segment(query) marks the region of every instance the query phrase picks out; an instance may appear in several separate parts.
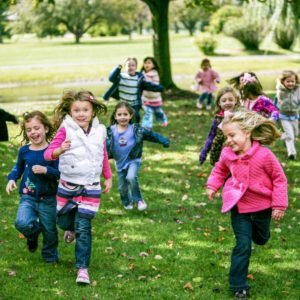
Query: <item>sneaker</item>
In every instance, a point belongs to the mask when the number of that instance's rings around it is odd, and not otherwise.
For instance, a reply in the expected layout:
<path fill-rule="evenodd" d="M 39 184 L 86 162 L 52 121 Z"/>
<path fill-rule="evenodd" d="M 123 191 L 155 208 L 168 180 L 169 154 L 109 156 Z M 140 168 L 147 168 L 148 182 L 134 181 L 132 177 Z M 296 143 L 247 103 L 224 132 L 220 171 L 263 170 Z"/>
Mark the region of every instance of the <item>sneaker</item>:
<path fill-rule="evenodd" d="M 290 160 L 295 160 L 296 158 L 296 156 L 292 154 L 293 155 L 289 155 L 288 158 Z"/>
<path fill-rule="evenodd" d="M 33 253 L 34 252 L 37 250 L 38 246 L 38 236 L 35 237 L 37 238 L 31 239 L 27 239 L 27 247 L 29 251 Z"/>
<path fill-rule="evenodd" d="M 143 200 L 139 200 L 137 203 L 137 209 L 140 211 L 142 211 L 146 209 L 147 207 L 147 205 L 145 201 Z"/>
<path fill-rule="evenodd" d="M 73 231 L 65 231 L 64 235 L 64 239 L 66 243 L 72 243 L 75 239 L 75 232 Z"/>
<path fill-rule="evenodd" d="M 133 204 L 131 203 L 127 204 L 129 205 L 124 206 L 124 209 L 127 210 L 132 210 L 133 208 Z"/>
<path fill-rule="evenodd" d="M 238 290 L 240 291 L 236 291 L 234 294 L 234 297 L 237 299 L 247 299 L 247 296 L 249 296 L 249 294 L 247 290 Z"/>
<path fill-rule="evenodd" d="M 213 108 L 212 107 L 211 105 L 207 105 L 206 108 L 207 111 L 209 111 Z"/>
<path fill-rule="evenodd" d="M 198 109 L 202 109 L 203 108 L 203 104 L 201 104 L 201 103 L 197 101 L 196 106 Z"/>
<path fill-rule="evenodd" d="M 89 274 L 88 273 L 88 269 L 79 269 L 77 274 L 76 283 L 89 284 L 90 284 Z"/>
<path fill-rule="evenodd" d="M 164 122 L 160 125 L 163 127 L 167 127 L 168 123 L 167 121 Z"/>

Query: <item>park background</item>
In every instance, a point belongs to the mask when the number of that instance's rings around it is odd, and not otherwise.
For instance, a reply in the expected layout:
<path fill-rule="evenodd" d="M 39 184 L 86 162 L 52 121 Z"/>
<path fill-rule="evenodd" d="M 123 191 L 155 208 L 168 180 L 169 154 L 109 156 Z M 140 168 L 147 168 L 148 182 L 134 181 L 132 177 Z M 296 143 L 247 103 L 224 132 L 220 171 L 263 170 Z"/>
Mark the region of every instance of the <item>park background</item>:
<path fill-rule="evenodd" d="M 197 95 L 189 92 L 201 60 L 208 56 L 214 69 L 220 73 L 222 80 L 219 87 L 226 85 L 226 80 L 243 71 L 254 71 L 261 80 L 267 94 L 274 99 L 276 79 L 284 68 L 299 71 L 299 38 L 294 13 L 283 1 L 270 1 L 266 4 L 254 1 L 244 4 L 237 1 L 216 1 L 213 10 L 204 5 L 189 7 L 181 1 L 170 1 L 169 26 L 170 65 L 172 72 L 172 81 L 181 92 L 177 92 L 172 85 L 164 94 L 164 108 L 169 118 L 169 125 L 166 129 L 156 125 L 154 130 L 170 138 L 172 146 L 168 149 L 146 142 L 140 178 L 143 194 L 150 208 L 145 212 L 125 212 L 121 207 L 116 187 L 116 175 L 112 192 L 103 196 L 101 210 L 93 222 L 93 252 L 90 270 L 92 284 L 86 288 L 75 286 L 74 245 L 65 245 L 60 231 L 60 264 L 47 266 L 43 263 L 38 250 L 34 255 L 26 251 L 26 242 L 13 227 L 19 198 L 17 192 L 10 196 L 5 194 L 6 176 L 16 160 L 21 138 L 15 138 L 19 131 L 19 127 L 9 123 L 10 142 L 0 144 L 1 189 L 0 194 L 0 299 L 132 299 L 230 299 L 227 282 L 231 250 L 234 244 L 234 237 L 231 229 L 229 215 L 220 215 L 220 197 L 214 204 L 208 203 L 205 193 L 205 184 L 211 168 L 208 162 L 200 168 L 198 161 L 198 156 L 211 124 L 213 113 L 195 109 Z M 0 45 L 0 107 L 16 115 L 21 119 L 24 112 L 36 109 L 46 112 L 49 117 L 65 89 L 88 89 L 100 98 L 109 86 L 107 78 L 111 69 L 125 60 L 129 56 L 137 56 L 140 68 L 143 57 L 154 54 L 150 11 L 144 18 L 145 27 L 140 34 L 132 15 L 133 8 L 137 10 L 142 1 L 128 1 L 130 26 L 120 23 L 116 34 L 112 37 L 109 31 L 113 26 L 109 23 L 101 24 L 98 35 L 87 31 L 76 44 L 74 36 L 60 25 L 61 34 L 42 37 L 31 28 L 27 30 L 14 28 L 26 7 L 41 8 L 32 1 L 19 1 L 20 6 L 12 5 L 6 7 L 6 33 Z M 249 280 L 252 287 L 252 299 L 299 299 L 299 263 L 298 236 L 300 223 L 299 188 L 299 160 L 287 162 L 284 144 L 280 140 L 271 148 L 281 161 L 288 178 L 290 207 L 283 221 L 278 224 L 272 224 L 272 238 L 265 247 L 254 247 L 250 269 Z M 286 32 L 293 31 L 292 43 L 288 49 L 281 48 L 274 38 L 277 26 L 268 27 L 255 50 L 227 33 L 210 27 L 218 11 L 228 9 L 228 4 L 241 10 L 242 16 L 229 16 L 227 21 L 234 17 L 245 18 L 251 7 L 270 17 L 262 19 L 271 22 L 279 5 L 288 18 L 278 17 L 276 24 Z M 195 28 L 192 32 L 184 24 L 184 15 L 192 16 L 191 10 L 197 11 Z M 105 126 L 109 124 L 109 115 L 116 103 L 112 99 L 108 104 L 109 113 L 101 119 Z M 125 12 L 126 3 L 120 1 L 122 10 L 114 14 Z M 273 11 L 263 11 L 273 3 Z M 110 1 L 110 9 L 115 8 L 114 1 Z M 46 0 L 39 5 L 47 6 Z M 56 1 L 57 6 L 65 1 Z M 200 0 L 193 4 L 203 4 Z"/>

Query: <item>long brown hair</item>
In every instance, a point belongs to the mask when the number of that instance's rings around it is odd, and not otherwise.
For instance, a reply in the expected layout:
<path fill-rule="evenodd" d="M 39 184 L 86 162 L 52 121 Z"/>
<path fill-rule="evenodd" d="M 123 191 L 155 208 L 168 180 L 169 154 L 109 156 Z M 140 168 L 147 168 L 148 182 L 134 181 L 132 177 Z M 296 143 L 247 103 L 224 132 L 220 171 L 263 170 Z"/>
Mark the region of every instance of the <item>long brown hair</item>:
<path fill-rule="evenodd" d="M 111 115 L 110 121 L 111 125 L 116 124 L 117 124 L 117 121 L 115 117 L 116 113 L 119 108 L 125 108 L 132 117 L 130 121 L 129 122 L 130 124 L 133 123 L 134 115 L 135 110 L 131 107 L 128 103 L 120 101 L 115 107 L 114 110 Z"/>

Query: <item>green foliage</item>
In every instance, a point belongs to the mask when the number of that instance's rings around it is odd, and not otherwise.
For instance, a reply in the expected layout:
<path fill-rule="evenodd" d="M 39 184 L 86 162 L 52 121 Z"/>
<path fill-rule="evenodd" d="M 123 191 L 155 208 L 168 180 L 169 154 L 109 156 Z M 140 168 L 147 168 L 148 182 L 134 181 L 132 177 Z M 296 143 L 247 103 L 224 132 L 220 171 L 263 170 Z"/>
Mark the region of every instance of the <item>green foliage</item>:
<path fill-rule="evenodd" d="M 296 37 L 296 30 L 292 27 L 285 27 L 280 24 L 280 25 L 276 27 L 275 32 L 274 38 L 277 45 L 284 49 L 290 50 L 292 47 Z"/>
<path fill-rule="evenodd" d="M 225 34 L 226 34 L 235 38 L 241 42 L 244 46 L 246 50 L 258 50 L 259 48 L 260 43 L 261 43 L 265 36 L 264 32 L 262 30 L 261 26 L 257 23 L 247 22 L 247 19 L 241 18 L 237 19 L 232 19 L 225 24 L 224 29 Z"/>
<path fill-rule="evenodd" d="M 116 36 L 120 33 L 121 29 L 120 25 L 116 24 L 118 23 L 113 24 L 109 24 L 106 22 L 101 22 L 90 29 L 88 32 L 92 37 L 107 36 Z"/>
<path fill-rule="evenodd" d="M 218 45 L 217 41 L 214 36 L 208 33 L 204 33 L 195 38 L 195 43 L 199 49 L 201 51 L 206 55 L 213 55 Z"/>
<path fill-rule="evenodd" d="M 240 7 L 231 5 L 224 5 L 219 9 L 211 16 L 210 23 L 208 29 L 208 31 L 215 33 L 219 33 L 223 31 L 224 24 L 233 18 L 238 18 L 242 16 L 242 10 Z"/>

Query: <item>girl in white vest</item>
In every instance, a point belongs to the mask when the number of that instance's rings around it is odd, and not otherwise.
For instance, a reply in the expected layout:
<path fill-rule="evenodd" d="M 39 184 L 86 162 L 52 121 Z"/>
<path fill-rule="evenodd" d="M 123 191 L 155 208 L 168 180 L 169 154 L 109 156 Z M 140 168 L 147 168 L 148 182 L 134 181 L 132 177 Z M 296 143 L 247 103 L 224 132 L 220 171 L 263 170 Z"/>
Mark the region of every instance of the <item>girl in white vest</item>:
<path fill-rule="evenodd" d="M 101 192 L 100 179 L 101 173 L 105 179 L 103 193 L 108 193 L 112 186 L 112 175 L 108 159 L 106 148 L 106 129 L 104 125 L 100 124 L 97 115 L 106 112 L 106 106 L 95 99 L 94 95 L 88 91 L 68 91 L 63 96 L 61 101 L 54 111 L 54 123 L 58 131 L 44 155 L 46 160 L 54 160 L 59 158 L 59 169 L 61 173 L 57 195 L 57 208 L 58 224 L 61 229 L 65 230 L 64 239 L 68 244 L 76 240 L 75 251 L 76 267 L 78 270 L 76 282 L 86 284 L 90 283 L 88 272 L 91 253 L 91 220 L 99 209 Z"/>

